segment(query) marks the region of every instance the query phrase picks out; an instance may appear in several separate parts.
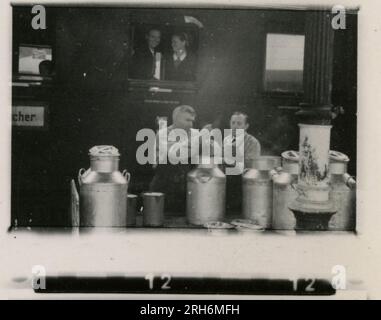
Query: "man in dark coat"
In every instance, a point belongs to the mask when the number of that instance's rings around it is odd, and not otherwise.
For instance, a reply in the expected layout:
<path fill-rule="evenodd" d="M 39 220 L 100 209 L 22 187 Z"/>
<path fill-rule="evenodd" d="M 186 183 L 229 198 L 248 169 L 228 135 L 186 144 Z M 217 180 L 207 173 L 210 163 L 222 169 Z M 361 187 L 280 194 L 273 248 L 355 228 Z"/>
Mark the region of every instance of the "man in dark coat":
<path fill-rule="evenodd" d="M 173 164 L 169 161 L 167 152 L 162 154 L 159 150 L 166 150 L 170 152 L 171 148 L 176 142 L 169 139 L 169 133 L 173 130 L 181 129 L 186 131 L 189 137 L 189 144 L 187 143 L 187 148 L 190 148 L 192 132 L 195 134 L 195 129 L 193 129 L 193 125 L 196 115 L 195 110 L 190 106 L 182 105 L 175 108 L 173 112 L 173 124 L 167 127 L 160 129 L 156 136 L 157 161 L 158 165 L 155 166 L 155 174 L 149 186 L 149 190 L 155 192 L 161 192 L 165 193 L 165 211 L 171 216 L 181 216 L 185 214 L 186 192 L 186 181 L 188 173 L 193 167 L 189 158 L 185 163 Z M 166 164 L 163 163 L 164 157 L 166 160 Z M 191 156 L 189 151 L 189 157 Z"/>
<path fill-rule="evenodd" d="M 178 64 L 175 59 L 172 57 L 166 60 L 166 80 L 183 81 L 195 81 L 195 76 L 196 60 L 194 56 L 188 53 L 183 60 L 179 60 Z"/>
<path fill-rule="evenodd" d="M 143 46 L 136 49 L 131 59 L 129 77 L 136 79 L 143 79 L 147 80 L 150 79 L 154 79 L 155 73 L 156 63 L 156 59 L 161 59 L 161 53 L 157 49 L 161 39 L 161 34 L 160 30 L 156 29 L 150 29 L 146 35 L 146 44 Z"/>
<path fill-rule="evenodd" d="M 196 60 L 194 55 L 190 53 L 188 49 L 189 43 L 188 37 L 186 33 L 176 33 L 172 35 L 172 46 L 173 54 L 166 58 L 165 65 L 165 79 L 175 81 L 195 81 Z"/>

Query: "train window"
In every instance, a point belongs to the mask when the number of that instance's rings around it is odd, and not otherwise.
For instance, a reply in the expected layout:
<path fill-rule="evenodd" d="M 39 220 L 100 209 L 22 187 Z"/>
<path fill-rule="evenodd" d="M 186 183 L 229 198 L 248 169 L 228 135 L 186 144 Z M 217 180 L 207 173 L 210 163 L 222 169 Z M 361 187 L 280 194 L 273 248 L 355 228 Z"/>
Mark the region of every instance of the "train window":
<path fill-rule="evenodd" d="M 264 81 L 264 88 L 266 92 L 283 93 L 298 93 L 303 91 L 303 75 L 304 49 L 305 35 L 268 33 L 266 39 L 266 57 Z"/>
<path fill-rule="evenodd" d="M 162 25 L 156 25 L 140 24 L 134 26 L 132 35 L 133 43 L 133 50 L 130 61 L 129 74 L 129 79 L 150 80 L 189 81 L 196 81 L 197 54 L 198 46 L 198 30 L 193 27 Z"/>

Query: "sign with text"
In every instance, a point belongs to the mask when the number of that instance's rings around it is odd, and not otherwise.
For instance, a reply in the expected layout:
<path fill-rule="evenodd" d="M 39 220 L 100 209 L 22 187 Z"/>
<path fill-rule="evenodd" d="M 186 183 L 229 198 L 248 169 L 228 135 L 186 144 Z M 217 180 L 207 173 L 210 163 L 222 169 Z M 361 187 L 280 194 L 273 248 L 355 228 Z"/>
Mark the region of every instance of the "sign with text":
<path fill-rule="evenodd" d="M 12 122 L 13 126 L 22 127 L 27 127 L 44 128 L 45 124 L 45 116 L 46 106 L 12 106 Z"/>

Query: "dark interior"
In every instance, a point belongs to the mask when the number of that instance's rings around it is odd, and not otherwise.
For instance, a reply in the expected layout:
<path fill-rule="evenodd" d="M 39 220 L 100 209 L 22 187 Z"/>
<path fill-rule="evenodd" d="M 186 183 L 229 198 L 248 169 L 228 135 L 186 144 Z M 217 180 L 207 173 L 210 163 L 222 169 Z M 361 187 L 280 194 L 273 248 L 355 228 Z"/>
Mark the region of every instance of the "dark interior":
<path fill-rule="evenodd" d="M 41 85 L 28 87 L 12 86 L 13 104 L 47 104 L 46 126 L 41 129 L 12 128 L 12 226 L 69 226 L 70 180 L 76 177 L 80 168 L 89 166 L 88 150 L 95 145 L 108 144 L 116 146 L 121 154 L 120 169 L 127 168 L 132 176 L 130 191 L 137 194 L 145 190 L 153 174 L 150 165 L 141 166 L 136 163 L 135 152 L 139 144 L 134 137 L 140 128 L 156 128 L 156 116 L 167 116 L 170 120 L 172 111 L 180 102 L 192 105 L 197 112 L 196 128 L 211 122 L 217 127 L 225 128 L 232 112 L 239 110 L 246 112 L 250 119 L 249 131 L 261 142 L 263 154 L 277 155 L 286 150 L 298 150 L 298 128 L 295 113 L 303 99 L 303 93 L 277 93 L 264 91 L 264 65 L 267 33 L 304 34 L 305 11 L 249 9 L 180 9 L 158 8 L 150 9 L 123 7 L 106 8 L 70 7 L 47 7 L 47 29 L 34 31 L 30 26 L 32 15 L 30 7 L 13 6 L 13 76 L 17 75 L 19 44 L 51 45 L 53 49 L 53 78 Z M 173 92 L 148 92 L 145 81 L 128 81 L 128 58 L 131 53 L 136 27 L 143 24 L 197 28 L 197 81 L 193 83 L 167 83 Z M 344 107 L 345 113 L 333 121 L 331 148 L 347 154 L 350 159 L 348 172 L 356 176 L 357 18 L 356 13 L 347 15 L 347 29 L 335 31 L 332 100 L 333 105 Z M 184 16 L 193 16 L 203 23 L 203 29 L 184 23 Z"/>

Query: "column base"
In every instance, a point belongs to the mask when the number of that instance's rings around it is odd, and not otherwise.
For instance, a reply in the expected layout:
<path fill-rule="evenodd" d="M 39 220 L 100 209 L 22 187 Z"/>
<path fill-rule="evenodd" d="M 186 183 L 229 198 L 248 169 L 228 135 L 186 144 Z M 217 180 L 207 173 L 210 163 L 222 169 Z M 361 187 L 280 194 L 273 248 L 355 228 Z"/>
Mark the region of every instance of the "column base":
<path fill-rule="evenodd" d="M 297 198 L 288 208 L 293 212 L 296 219 L 296 225 L 295 229 L 300 230 L 317 231 L 328 230 L 328 225 L 331 218 L 336 212 L 337 210 L 335 207 L 333 202 L 329 200 L 327 201 L 313 201 Z"/>

